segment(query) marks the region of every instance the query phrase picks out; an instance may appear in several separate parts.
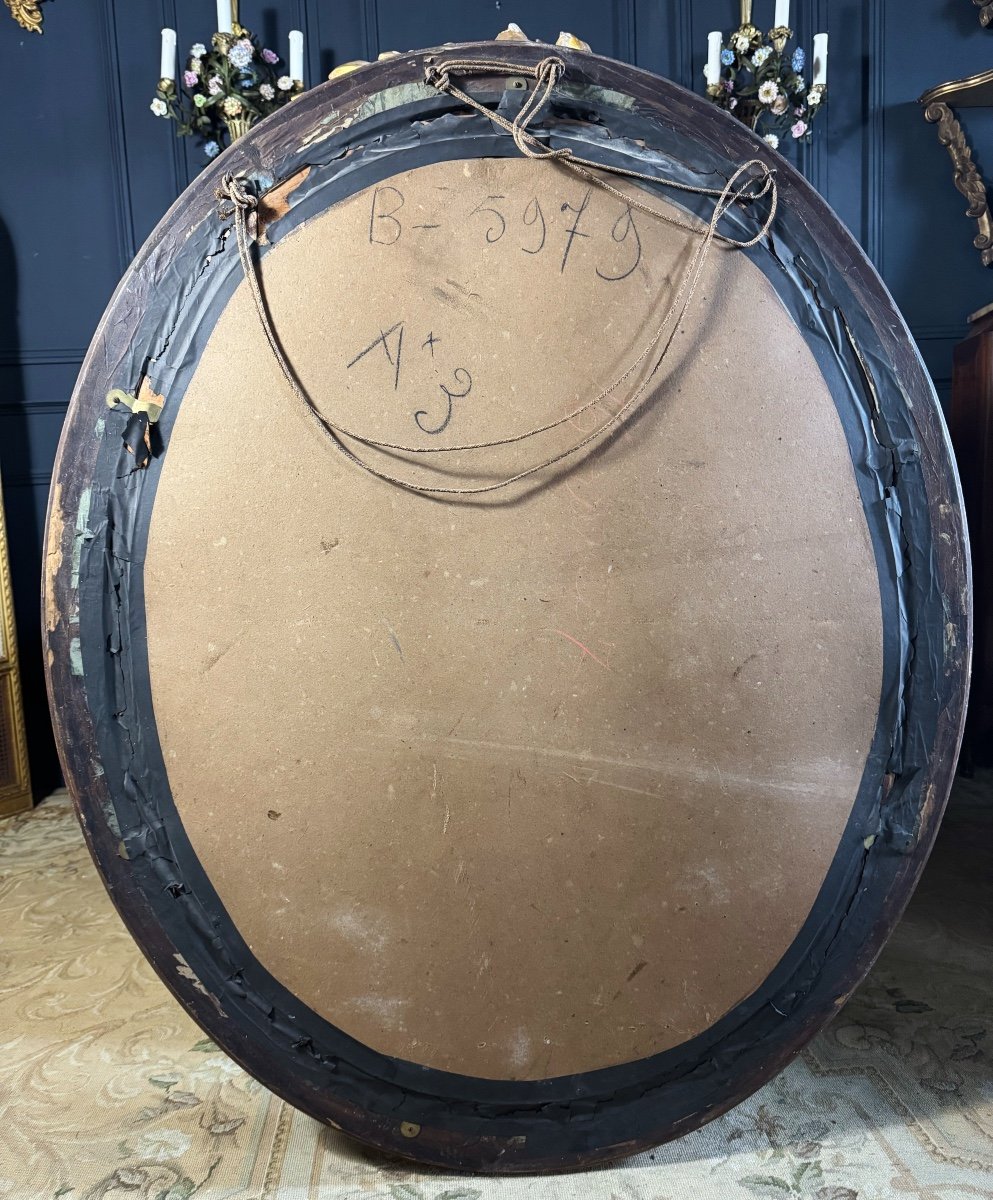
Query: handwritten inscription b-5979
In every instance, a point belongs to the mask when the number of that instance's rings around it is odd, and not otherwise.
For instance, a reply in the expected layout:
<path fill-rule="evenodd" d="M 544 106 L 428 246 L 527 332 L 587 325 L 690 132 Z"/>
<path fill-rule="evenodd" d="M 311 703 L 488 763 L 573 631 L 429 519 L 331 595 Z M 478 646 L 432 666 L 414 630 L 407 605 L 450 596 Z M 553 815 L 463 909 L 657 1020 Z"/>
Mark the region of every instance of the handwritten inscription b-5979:
<path fill-rule="evenodd" d="M 577 238 L 588 240 L 596 249 L 595 271 L 598 278 L 613 285 L 631 277 L 642 262 L 643 246 L 634 211 L 628 204 L 618 214 L 616 201 L 606 207 L 592 203 L 594 189 L 588 186 L 583 194 L 561 200 L 557 206 L 557 217 L 552 205 L 544 206 L 534 194 L 524 202 L 501 194 L 471 195 L 467 189 L 446 209 L 428 220 L 414 220 L 404 211 L 407 201 L 403 191 L 394 185 L 379 185 L 372 191 L 367 236 L 371 245 L 389 247 L 414 238 L 430 237 L 440 232 L 443 238 L 466 237 L 478 240 L 481 247 L 498 247 L 510 253 L 522 252 L 533 257 L 555 249 L 560 274 L 566 274 L 573 259 L 573 243 Z"/>

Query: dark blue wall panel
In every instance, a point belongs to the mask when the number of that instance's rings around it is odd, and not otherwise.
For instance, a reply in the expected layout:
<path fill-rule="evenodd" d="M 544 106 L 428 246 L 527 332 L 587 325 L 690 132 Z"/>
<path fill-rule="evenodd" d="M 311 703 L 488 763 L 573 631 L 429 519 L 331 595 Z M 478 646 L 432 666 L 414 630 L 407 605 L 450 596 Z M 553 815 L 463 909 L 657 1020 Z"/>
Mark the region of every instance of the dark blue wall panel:
<path fill-rule="evenodd" d="M 45 6 L 45 35 L 21 32 L 0 5 L 0 48 L 6 106 L 0 134 L 0 392 L 0 449 L 36 784 L 43 791 L 57 780 L 43 693 L 38 615 L 41 533 L 50 471 L 63 415 L 86 346 L 126 264 L 203 161 L 194 145 L 180 142 L 148 110 L 157 71 L 159 29 L 177 27 L 181 48 L 209 36 L 212 0 L 69 0 Z M 808 52 L 814 31 L 829 30 L 831 101 L 812 147 L 802 149 L 798 164 L 845 220 L 879 267 L 909 321 L 941 394 L 947 394 L 953 344 L 964 333 L 967 314 L 993 299 L 993 275 L 979 265 L 962 197 L 952 188 L 949 162 L 915 100 L 931 84 L 986 69 L 993 54 L 993 32 L 981 30 L 972 0 L 793 0 L 793 22 Z M 591 42 L 594 48 L 700 89 L 708 30 L 732 27 L 740 10 L 736 0 L 429 0 L 242 0 L 242 19 L 282 52 L 290 27 L 306 31 L 310 82 L 321 79 L 337 63 L 386 51 L 491 36 L 514 19 L 533 37 L 551 40 L 564 28 Z M 993 113 L 971 110 L 965 117 L 980 163 L 993 161 Z M 774 0 L 755 0 L 756 22 L 770 24 Z"/>

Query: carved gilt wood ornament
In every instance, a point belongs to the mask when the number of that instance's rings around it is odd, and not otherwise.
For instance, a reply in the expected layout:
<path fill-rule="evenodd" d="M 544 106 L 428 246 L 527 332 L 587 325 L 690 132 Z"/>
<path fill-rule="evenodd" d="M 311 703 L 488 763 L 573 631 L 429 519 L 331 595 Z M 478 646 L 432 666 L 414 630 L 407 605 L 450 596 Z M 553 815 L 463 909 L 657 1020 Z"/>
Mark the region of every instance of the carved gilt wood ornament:
<path fill-rule="evenodd" d="M 993 266 L 993 221 L 991 217 L 987 187 L 975 163 L 963 129 L 952 106 L 965 107 L 987 107 L 993 105 L 993 71 L 987 71 L 965 79 L 947 82 L 930 89 L 919 98 L 926 120 L 937 125 L 938 140 L 947 149 L 952 162 L 954 185 L 968 201 L 966 215 L 977 222 L 978 230 L 973 240 L 984 266 Z M 984 12 L 982 20 L 993 20 L 993 2 L 989 17 Z"/>
<path fill-rule="evenodd" d="M 42 25 L 43 17 L 40 7 L 42 0 L 4 0 L 15 21 L 26 30 L 43 33 Z"/>
<path fill-rule="evenodd" d="M 32 799 L 19 661 L 15 632 L 13 600 L 2 491 L 0 485 L 0 818 L 31 808 Z"/>

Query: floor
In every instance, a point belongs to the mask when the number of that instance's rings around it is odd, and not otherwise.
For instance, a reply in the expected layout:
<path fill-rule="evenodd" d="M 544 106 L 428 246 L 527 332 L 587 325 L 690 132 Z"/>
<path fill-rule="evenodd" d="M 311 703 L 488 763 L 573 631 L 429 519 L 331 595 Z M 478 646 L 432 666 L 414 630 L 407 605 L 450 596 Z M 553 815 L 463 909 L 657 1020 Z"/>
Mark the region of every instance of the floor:
<path fill-rule="evenodd" d="M 723 1118 L 682 1140 L 621 1164 L 579 1175 L 497 1180 L 452 1176 L 384 1159 L 289 1108 L 246 1075 L 200 1033 L 155 977 L 118 919 L 95 873 L 65 795 L 55 795 L 31 813 L 0 822 L 0 1199 L 5 1200 L 366 1200 L 688 1200 L 872 1200 L 891 1197 L 951 1200 L 993 1196 L 993 923 L 993 772 L 976 781 L 960 780 L 934 855 L 907 913 L 872 974 L 832 1025 L 775 1081 Z"/>

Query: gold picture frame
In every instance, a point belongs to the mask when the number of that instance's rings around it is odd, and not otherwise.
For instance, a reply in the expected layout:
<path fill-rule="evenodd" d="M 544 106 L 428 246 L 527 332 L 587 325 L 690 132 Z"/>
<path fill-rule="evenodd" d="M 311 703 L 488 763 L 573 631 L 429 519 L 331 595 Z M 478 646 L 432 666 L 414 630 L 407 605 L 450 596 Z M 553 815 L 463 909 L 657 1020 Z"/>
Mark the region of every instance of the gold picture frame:
<path fill-rule="evenodd" d="M 0 484 L 0 818 L 31 808 L 32 799 L 14 617 L 13 598 L 2 493 Z"/>

